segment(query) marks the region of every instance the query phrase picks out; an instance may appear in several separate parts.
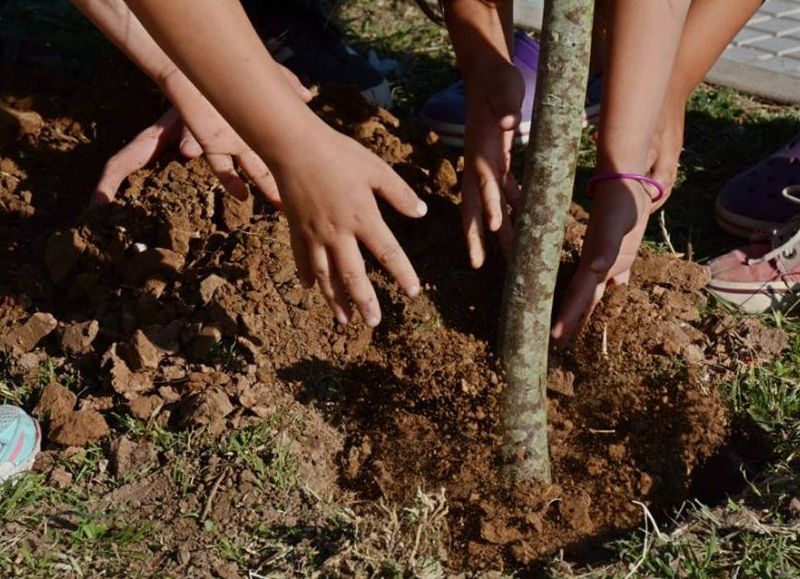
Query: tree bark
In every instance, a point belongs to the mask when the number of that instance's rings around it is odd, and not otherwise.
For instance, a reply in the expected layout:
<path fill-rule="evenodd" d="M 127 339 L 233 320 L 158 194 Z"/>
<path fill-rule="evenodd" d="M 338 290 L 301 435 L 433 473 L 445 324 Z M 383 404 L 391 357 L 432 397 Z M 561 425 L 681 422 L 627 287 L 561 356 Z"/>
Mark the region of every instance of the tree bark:
<path fill-rule="evenodd" d="M 528 481 L 552 482 L 548 448 L 546 391 L 550 326 L 556 276 L 559 266 L 566 217 L 572 197 L 584 110 L 585 92 L 587 82 L 593 18 L 593 0 L 548 0 L 545 7 L 540 58 L 531 139 L 526 152 L 522 207 L 517 215 L 513 257 L 508 270 L 504 294 L 500 334 L 500 352 L 507 385 L 503 395 L 503 473 L 510 482 Z"/>

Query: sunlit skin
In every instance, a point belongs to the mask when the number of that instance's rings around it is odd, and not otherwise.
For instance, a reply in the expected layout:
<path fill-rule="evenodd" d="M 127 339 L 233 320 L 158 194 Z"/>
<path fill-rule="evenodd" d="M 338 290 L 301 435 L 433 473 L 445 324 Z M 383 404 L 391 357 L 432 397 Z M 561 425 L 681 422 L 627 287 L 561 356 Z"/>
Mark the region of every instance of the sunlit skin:
<path fill-rule="evenodd" d="M 682 146 L 686 100 L 736 34 L 760 5 L 759 0 L 731 3 L 724 0 L 671 0 L 667 2 L 642 2 L 635 0 L 613 0 L 608 5 L 608 42 L 605 59 L 603 106 L 598 141 L 598 172 L 626 172 L 650 175 L 665 186 L 666 195 L 658 204 L 652 204 L 653 188 L 630 181 L 608 181 L 598 186 L 579 267 L 568 288 L 566 296 L 553 328 L 553 338 L 562 342 L 572 336 L 586 321 L 609 285 L 626 283 L 651 213 L 660 208 L 667 199 L 674 185 Z"/>
<path fill-rule="evenodd" d="M 419 292 L 419 281 L 411 264 L 379 214 L 374 195 L 379 195 L 408 217 L 421 217 L 427 210 L 413 191 L 385 164 L 356 143 L 327 127 L 304 106 L 311 96 L 294 76 L 271 60 L 236 0 L 178 0 L 169 3 L 143 0 L 73 0 L 143 70 L 156 81 L 177 109 L 169 112 L 108 161 L 94 197 L 95 204 L 110 201 L 125 178 L 153 158 L 163 147 L 176 144 L 186 157 L 204 155 L 228 192 L 242 199 L 248 192 L 236 170 L 238 165 L 270 201 L 287 211 L 298 273 L 307 287 L 317 283 L 342 324 L 352 318 L 351 300 L 370 326 L 380 322 L 380 308 L 357 245 L 360 240 L 384 265 L 410 296 Z M 656 3 L 610 0 L 597 6 L 606 27 L 607 46 L 594 54 L 605 54 L 603 109 L 598 142 L 598 171 L 650 174 L 672 191 L 682 144 L 685 100 L 738 30 L 761 3 L 756 0 L 743 0 L 732 5 L 724 0 L 674 0 Z M 513 133 L 519 122 L 525 84 L 511 63 L 513 12 L 510 0 L 448 0 L 442 3 L 468 97 L 462 208 L 465 236 L 471 264 L 479 268 L 486 260 L 486 235 L 495 233 L 508 253 L 513 235 L 512 216 L 521 192 L 509 169 Z M 562 343 L 581 327 L 610 284 L 626 283 L 650 213 L 659 207 L 651 202 L 653 192 L 632 181 L 607 181 L 598 187 L 580 265 L 554 324 L 553 337 Z M 214 22 L 214 53 L 207 52 L 208 22 Z"/>

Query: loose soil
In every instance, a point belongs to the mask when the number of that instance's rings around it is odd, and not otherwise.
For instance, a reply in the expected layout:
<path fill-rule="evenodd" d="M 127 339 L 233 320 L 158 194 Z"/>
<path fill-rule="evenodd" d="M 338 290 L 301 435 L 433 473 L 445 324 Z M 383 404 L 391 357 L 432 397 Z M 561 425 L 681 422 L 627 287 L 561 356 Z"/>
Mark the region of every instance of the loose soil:
<path fill-rule="evenodd" d="M 230 527 L 255 517 L 263 524 L 288 525 L 246 474 L 208 468 L 195 493 L 180 498 L 166 472 L 181 457 L 138 447 L 121 433 L 120 414 L 175 430 L 202 427 L 215 436 L 281 415 L 293 417 L 286 430 L 302 481 L 317 493 L 337 497 L 354 492 L 365 516 L 376 503 L 408 504 L 419 491 L 445 490 L 450 510 L 444 536 L 448 566 L 456 570 L 527 567 L 564 548 L 570 557 L 595 557 L 602 542 L 641 525 L 643 505 L 662 515 L 709 486 L 708 467 L 734 477 L 757 443 L 742 440 L 716 389 L 743 359 L 754 361 L 780 352 L 782 336 L 728 317 L 707 315 L 706 270 L 667 253 L 642 252 L 628 287 L 612 289 L 583 332 L 568 349 L 553 353 L 549 412 L 554 485 L 506 488 L 497 477 L 499 398 L 503 385 L 493 353 L 504 267 L 496 251 L 482 271 L 469 270 L 461 235 L 458 193 L 459 159 L 432 135 L 367 104 L 347 89 L 327 87 L 312 105 L 326 122 L 363 143 L 391 164 L 424 197 L 430 208 L 427 218 L 412 222 L 383 211 L 425 283 L 424 293 L 408 300 L 373 262 L 369 270 L 386 315 L 375 332 L 358 322 L 339 328 L 318 292 L 303 290 L 296 279 L 285 218 L 256 199 L 243 205 L 225 196 L 202 160 L 167 159 L 132 176 L 112 207 L 86 213 L 89 192 L 103 162 L 119 143 L 155 118 L 163 104 L 141 79 L 123 67 L 113 90 L 98 83 L 42 96 L 5 95 L 4 106 L 25 113 L 22 128 L 6 121 L 0 147 L 0 257 L 5 273 L 0 280 L 0 330 L 11 374 L 30 375 L 49 357 L 64 372 L 83 376 L 80 392 L 56 386 L 46 388 L 35 412 L 47 420 L 47 451 L 39 466 L 57 486 L 71 483 L 54 464 L 73 447 L 101 439 L 118 476 L 138 464 L 159 463 L 162 469 L 101 499 L 129 506 L 129 518 L 168 522 L 161 530 L 162 558 L 151 564 L 163 569 L 189 564 L 185 546 L 204 531 L 201 521 L 180 514 L 201 507 L 214 483 L 218 488 L 210 518 Z M 585 212 L 574 206 L 567 230 L 561 278 L 575 266 L 585 228 Z M 190 559 L 196 568 L 226 569 L 211 553 Z"/>

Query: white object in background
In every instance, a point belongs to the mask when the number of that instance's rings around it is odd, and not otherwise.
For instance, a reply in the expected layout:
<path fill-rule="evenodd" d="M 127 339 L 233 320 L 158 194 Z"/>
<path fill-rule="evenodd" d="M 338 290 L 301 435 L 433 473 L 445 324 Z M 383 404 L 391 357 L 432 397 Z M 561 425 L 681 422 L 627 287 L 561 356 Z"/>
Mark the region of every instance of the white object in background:
<path fill-rule="evenodd" d="M 528 30 L 541 30 L 545 0 L 515 0 L 514 4 L 515 20 L 516 26 Z M 438 0 L 425 0 L 434 7 L 438 6 Z"/>
<path fill-rule="evenodd" d="M 537 30 L 541 30 L 544 6 L 544 0 L 518 0 L 514 1 L 515 20 L 516 25 L 523 28 Z"/>

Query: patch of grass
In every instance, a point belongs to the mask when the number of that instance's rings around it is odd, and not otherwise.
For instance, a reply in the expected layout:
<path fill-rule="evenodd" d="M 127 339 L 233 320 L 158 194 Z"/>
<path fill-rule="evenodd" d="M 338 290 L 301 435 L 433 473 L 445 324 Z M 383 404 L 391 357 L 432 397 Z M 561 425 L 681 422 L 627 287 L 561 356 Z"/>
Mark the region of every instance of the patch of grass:
<path fill-rule="evenodd" d="M 67 459 L 62 463 L 66 471 L 72 474 L 74 483 L 79 483 L 92 480 L 105 473 L 108 463 L 103 448 L 98 444 L 91 444 L 86 447 L 81 449 Z"/>
<path fill-rule="evenodd" d="M 16 521 L 21 523 L 20 519 L 26 516 L 24 512 L 27 507 L 40 505 L 54 495 L 55 491 L 45 484 L 44 476 L 39 474 L 27 474 L 12 481 L 8 481 L 0 485 L 0 522 Z"/>
<path fill-rule="evenodd" d="M 352 0 L 341 3 L 337 14 L 349 42 L 364 55 L 373 50 L 380 58 L 395 60 L 399 65 L 396 71 L 388 76 L 394 85 L 393 94 L 396 110 L 401 114 L 409 114 L 419 109 L 425 98 L 452 83 L 457 77 L 453 52 L 445 29 L 430 21 L 413 2 L 406 0 Z"/>
<path fill-rule="evenodd" d="M 256 476 L 258 481 L 263 484 L 270 483 L 277 489 L 283 491 L 289 490 L 297 484 L 297 466 L 291 450 L 291 443 L 282 440 L 282 434 L 275 429 L 282 419 L 281 413 L 277 413 L 270 418 L 250 427 L 235 431 L 224 440 L 219 450 L 224 455 L 230 455 L 242 461 Z"/>
<path fill-rule="evenodd" d="M 789 349 L 780 359 L 765 365 L 752 365 L 746 368 L 738 378 L 731 383 L 724 386 L 724 391 L 735 412 L 747 415 L 768 432 L 773 433 L 778 440 L 800 424 L 800 323 L 779 313 L 767 317 L 767 322 L 787 332 L 789 336 Z"/>

